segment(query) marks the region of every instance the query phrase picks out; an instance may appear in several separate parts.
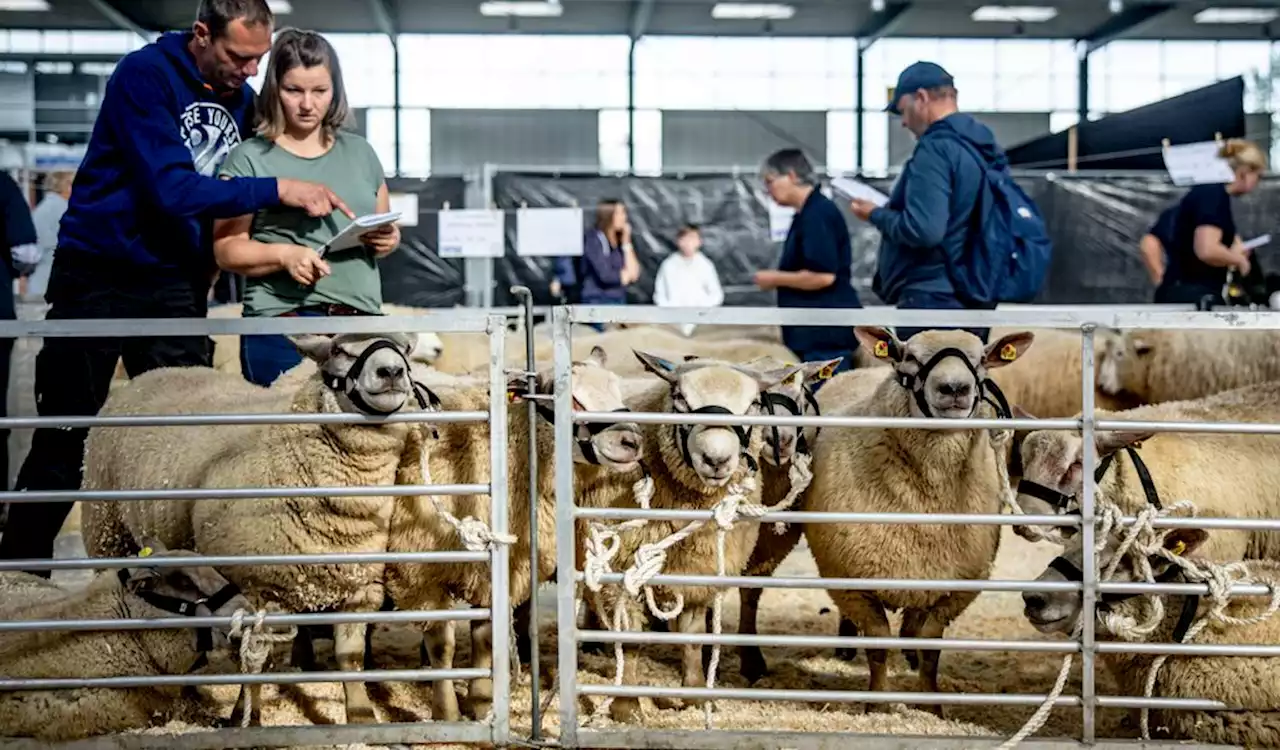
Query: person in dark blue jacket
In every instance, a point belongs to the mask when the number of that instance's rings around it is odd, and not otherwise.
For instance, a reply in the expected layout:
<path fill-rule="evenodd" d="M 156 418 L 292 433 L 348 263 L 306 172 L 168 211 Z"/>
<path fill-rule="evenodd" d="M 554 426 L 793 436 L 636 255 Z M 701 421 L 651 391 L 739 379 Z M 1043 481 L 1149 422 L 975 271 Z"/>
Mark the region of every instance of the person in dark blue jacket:
<path fill-rule="evenodd" d="M 614 199 L 605 199 L 597 205 L 594 225 L 584 233 L 583 254 L 580 258 L 557 258 L 553 267 L 552 295 L 558 297 L 568 290 L 572 290 L 567 301 L 587 305 L 626 305 L 626 288 L 640 278 L 640 268 L 631 240 L 631 229 L 624 204 Z M 603 324 L 592 324 L 598 330 L 604 330 Z"/>
<path fill-rule="evenodd" d="M 1249 253 L 1243 246 L 1243 238 L 1238 234 L 1230 200 L 1254 190 L 1267 167 L 1266 156 L 1258 146 L 1247 141 L 1232 138 L 1224 144 L 1220 152 L 1234 173 L 1234 180 L 1227 184 L 1204 184 L 1193 186 L 1179 202 L 1168 254 L 1169 265 L 1153 298 L 1156 303 L 1201 303 L 1206 301 L 1213 305 L 1224 305 L 1222 294 L 1229 268 L 1235 268 L 1240 277 L 1248 276 L 1251 266 Z"/>
<path fill-rule="evenodd" d="M 13 280 L 34 270 L 40 255 L 40 249 L 30 206 L 20 187 L 7 172 L 0 171 L 0 209 L 3 222 L 3 232 L 0 236 L 4 244 L 6 262 L 0 263 L 0 319 L 13 320 L 17 318 L 13 289 Z M 14 338 L 0 337 L 0 385 L 7 391 L 10 378 L 11 360 Z M 0 474 L 7 484 L 9 475 L 8 447 L 9 429 L 0 427 Z M 0 399 L 0 417 L 7 416 L 7 399 Z"/>
<path fill-rule="evenodd" d="M 777 270 L 760 270 L 755 275 L 755 283 L 763 290 L 777 290 L 777 305 L 784 308 L 862 308 L 857 292 L 852 285 L 852 250 L 848 226 L 838 207 L 817 189 L 817 179 L 810 162 L 799 149 L 788 148 L 774 153 L 765 162 L 761 175 L 774 202 L 795 209 Z M 851 327 L 832 326 L 783 326 L 783 343 L 805 362 L 842 358 L 835 372 L 851 369 L 858 344 Z"/>
<path fill-rule="evenodd" d="M 192 32 L 170 33 L 121 59 L 106 85 L 104 98 L 63 219 L 46 298 L 51 305 L 47 319 L 96 319 L 206 317 L 209 291 L 216 271 L 210 236 L 212 219 L 243 215 L 280 204 L 304 209 L 313 217 L 327 216 L 336 208 L 351 213 L 327 187 L 300 181 L 266 178 L 219 180 L 216 175 L 221 162 L 251 129 L 254 93 L 246 81 L 257 73 L 259 59 L 270 49 L 274 19 L 265 0 L 201 0 Z M 102 408 L 118 359 L 131 377 L 164 366 L 211 366 L 211 339 L 202 336 L 158 338 L 46 338 L 35 365 L 35 398 L 40 416 L 93 416 Z M 87 428 L 42 428 L 35 431 L 31 450 L 17 478 L 17 491 L 78 490 Z M 14 503 L 0 545 L 0 559 L 51 558 L 54 539 L 73 503 Z"/>
<path fill-rule="evenodd" d="M 866 200 L 854 200 L 850 207 L 857 217 L 874 225 L 883 235 L 872 289 L 882 300 L 901 309 L 994 309 L 991 305 L 968 304 L 954 287 L 948 268 L 965 258 L 984 175 L 982 166 L 957 139 L 968 140 L 991 168 L 1007 169 L 1007 160 L 990 129 L 969 115 L 959 112 L 953 77 L 941 67 L 931 62 L 916 62 L 901 73 L 886 111 L 902 116 L 902 125 L 915 135 L 918 143 L 893 189 L 888 204 L 880 208 Z M 922 329 L 899 327 L 896 334 L 904 340 Z M 968 329 L 986 341 L 988 328 Z"/>

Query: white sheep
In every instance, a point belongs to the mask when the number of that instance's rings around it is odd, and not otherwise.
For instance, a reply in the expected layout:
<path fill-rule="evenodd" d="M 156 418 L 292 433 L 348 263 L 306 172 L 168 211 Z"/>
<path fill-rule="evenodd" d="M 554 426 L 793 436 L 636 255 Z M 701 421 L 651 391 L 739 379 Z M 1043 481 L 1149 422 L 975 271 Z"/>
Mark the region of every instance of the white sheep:
<path fill-rule="evenodd" d="M 1277 436 L 1209 433 L 1159 433 L 1123 431 L 1095 432 L 1095 466 L 1105 470 L 1096 482 L 1098 503 L 1113 503 L 1129 514 L 1146 508 L 1151 491 L 1163 505 L 1185 498 L 1196 498 L 1205 516 L 1261 518 L 1280 517 L 1280 440 Z M 1078 497 L 1083 488 L 1083 441 L 1080 433 L 1053 430 L 1031 431 L 1021 443 L 1022 478 L 1018 485 L 1017 505 L 1024 513 L 1044 515 L 1078 510 Z M 1271 382 L 1236 389 L 1196 400 L 1155 404 L 1119 412 L 1095 411 L 1095 418 L 1134 421 L 1229 421 L 1262 424 L 1280 422 L 1280 383 Z M 1266 531 L 1224 530 L 1215 533 L 1205 554 L 1216 559 L 1280 558 L 1280 535 Z M 1047 527 L 1014 526 L 1016 532 L 1034 541 L 1050 531 Z M 1136 454 L 1153 480 L 1151 490 L 1145 487 L 1132 459 Z M 1071 527 L 1060 527 L 1065 534 L 1073 533 Z"/>
<path fill-rule="evenodd" d="M 392 488 L 412 427 L 406 423 L 360 423 L 91 428 L 86 447 L 84 489 L 388 486 L 387 496 L 309 497 L 193 501 L 181 500 L 86 504 L 85 529 L 91 555 L 120 556 L 132 552 L 139 537 L 152 534 L 172 548 L 186 541 L 202 553 L 215 555 L 386 552 L 394 498 Z M 321 367 L 291 398 L 290 409 L 296 413 L 391 413 L 410 407 L 414 392 L 408 374 L 413 339 L 404 336 L 308 335 L 293 338 L 299 349 Z M 223 573 L 259 603 L 272 603 L 293 612 L 373 612 L 383 604 L 384 566 L 380 563 L 311 566 L 230 566 Z M 146 373 L 115 392 L 102 410 L 104 414 L 181 414 L 195 411 L 236 412 L 246 404 L 272 397 L 284 400 L 290 394 L 262 389 L 233 375 L 204 368 L 167 368 Z M 335 653 L 341 668 L 360 669 L 366 624 L 337 625 Z M 347 722 L 374 722 L 375 714 L 363 681 L 344 683 Z M 258 686 L 250 687 L 256 707 Z"/>
<path fill-rule="evenodd" d="M 1203 745 L 1247 747 L 1275 747 L 1280 745 L 1280 684 L 1276 677 L 1280 659 L 1273 656 L 1174 656 L 1162 662 L 1150 695 L 1155 698 L 1217 700 L 1230 706 L 1226 711 L 1154 710 L 1149 725 L 1156 729 L 1156 735 Z M 1195 644 L 1275 646 L 1280 640 L 1280 621 L 1269 615 L 1266 598 L 1232 597 L 1221 614 L 1235 622 L 1214 617 L 1214 598 L 1179 594 L 1102 594 L 1095 632 L 1100 641 L 1133 640 L 1156 643 L 1182 642 L 1185 635 Z M 1199 528 L 1169 528 L 1153 545 L 1131 548 L 1107 580 L 1115 582 L 1149 581 L 1144 565 L 1150 565 L 1151 578 L 1166 583 L 1202 582 L 1201 574 L 1228 562 L 1204 554 L 1202 547 L 1210 533 Z M 1070 634 L 1077 626 L 1082 613 L 1081 591 L 1025 592 L 1025 616 L 1038 631 L 1048 634 Z M 1120 686 L 1119 695 L 1143 696 L 1156 655 L 1103 653 L 1098 656 Z M 1038 582 L 1080 581 L 1084 557 L 1080 534 L 1069 541 L 1062 555 L 1039 575 Z M 1280 565 L 1272 561 L 1253 561 L 1244 566 L 1248 581 L 1280 588 Z M 1104 538 L 1097 565 L 1100 577 L 1114 563 L 1124 531 L 1116 528 Z M 1173 562 L 1174 555 L 1183 559 L 1182 565 Z M 1208 623 L 1196 627 L 1203 617 Z M 1154 617 L 1143 612 L 1150 607 Z"/>
<path fill-rule="evenodd" d="M 137 566 L 100 573 L 84 590 L 68 591 L 45 579 L 21 573 L 0 573 L 0 618 L 8 621 L 90 619 L 101 620 L 163 618 L 181 615 L 231 617 L 238 609 L 252 615 L 250 603 L 218 572 L 207 566 L 153 567 L 140 560 Z M 0 634 L 0 673 L 10 679 L 135 677 L 189 673 L 211 654 L 230 653 L 227 627 L 203 629 L 87 630 L 55 633 L 8 631 Z M 0 735 L 35 737 L 46 742 L 73 740 L 159 725 L 176 718 L 214 718 L 179 687 L 130 687 L 0 691 Z M 167 551 L 153 541 L 154 557 L 191 556 L 188 550 Z M 176 612 L 175 602 L 191 605 L 189 612 Z"/>
<path fill-rule="evenodd" d="M 676 424 L 643 427 L 654 489 L 650 508 L 709 510 L 737 498 L 740 503 L 759 506 L 762 491 L 754 479 L 763 442 L 761 430 L 742 427 Z M 652 396 L 631 404 L 639 412 L 759 414 L 761 393 L 800 371 L 798 364 L 766 372 L 700 358 L 678 364 L 646 352 L 635 352 L 646 369 L 663 380 L 668 387 L 646 391 Z M 718 568 L 716 523 L 706 523 L 666 550 L 664 573 L 680 575 L 716 575 Z M 650 520 L 637 528 L 621 530 L 611 564 L 618 571 L 632 564 L 641 546 L 669 541 L 675 533 L 688 531 L 684 522 Z M 717 595 L 714 587 L 653 586 L 654 602 L 683 601 L 674 630 L 691 633 Z M 631 629 L 639 629 L 644 624 L 643 605 L 618 586 L 593 587 L 589 577 L 585 598 L 603 622 L 613 625 L 612 614 L 621 606 Z M 754 547 L 759 523 L 742 521 L 726 533 L 723 564 L 727 576 L 740 573 Z M 617 481 L 579 488 L 579 504 L 589 507 L 635 508 L 636 501 L 630 488 Z M 705 686 L 700 647 L 691 645 L 683 648 L 683 685 Z M 577 522 L 577 563 L 582 570 L 594 569 L 585 556 L 601 526 L 585 521 Z M 616 721 L 631 721 L 638 716 L 639 700 L 619 697 L 611 702 L 610 713 Z M 635 657 L 625 659 L 623 683 L 636 684 Z"/>
<path fill-rule="evenodd" d="M 1105 332 L 1098 336 L 1099 353 L 1098 385 L 1104 393 L 1135 399 L 1140 403 L 1156 403 L 1197 398 L 1248 385 L 1280 379 L 1280 334 L 1274 331 L 1128 330 L 1121 333 Z"/>
<path fill-rule="evenodd" d="M 529 419 L 527 406 L 517 396 L 525 391 L 525 377 L 517 374 L 508 385 L 515 400 L 508 409 L 508 490 L 509 528 L 516 541 L 510 548 L 510 604 L 519 610 L 530 601 L 536 587 L 530 569 L 529 503 L 536 502 L 538 510 L 538 581 L 548 580 L 556 570 L 554 409 L 550 400 L 540 402 L 536 420 L 539 484 L 534 495 L 529 485 Z M 411 437 L 397 483 L 414 484 L 424 482 L 419 459 L 422 450 L 428 450 L 430 483 L 486 483 L 490 482 L 489 427 L 487 423 L 445 423 L 424 446 L 421 433 Z M 386 590 L 399 609 L 447 609 L 455 598 L 480 608 L 491 606 L 491 574 L 487 566 L 465 564 L 389 565 L 386 570 Z M 575 483 L 581 488 L 616 480 L 629 488 L 640 476 L 638 470 L 644 449 L 638 425 L 627 423 L 580 425 L 574 428 Z M 428 498 L 408 497 L 399 499 L 391 519 L 390 550 L 459 549 L 462 545 L 457 530 L 437 513 Z M 598 348 L 572 366 L 572 395 L 576 409 L 603 412 L 624 411 L 620 378 L 606 368 L 607 355 Z M 449 386 L 439 378 L 429 382 L 447 412 L 489 409 L 488 383 Z M 455 641 L 450 626 L 431 622 L 424 627 L 425 653 L 433 668 L 451 668 Z M 457 496 L 436 498 L 456 518 L 472 516 L 488 524 L 491 516 L 489 496 Z M 492 667 L 492 625 L 487 621 L 472 623 L 472 666 L 481 668 Z M 442 679 L 434 684 L 433 717 L 456 721 L 458 709 L 451 681 Z M 480 719 L 489 711 L 492 698 L 492 679 L 480 677 L 470 682 L 467 711 Z M 553 376 L 548 370 L 537 375 L 537 392 L 547 399 L 553 394 Z"/>
<path fill-rule="evenodd" d="M 804 511 L 837 512 L 997 513 L 1008 482 L 1005 466 L 1009 432 L 978 429 L 945 430 L 862 428 L 824 431 L 817 440 L 814 453 L 815 477 L 804 503 Z M 898 377 L 885 378 L 867 401 L 838 410 L 834 416 L 927 417 L 954 419 L 993 415 L 982 397 L 988 370 L 1017 360 L 1035 339 L 1032 333 L 1011 334 L 983 348 L 978 337 L 964 331 L 924 331 L 902 343 L 886 329 L 860 327 L 854 330 L 864 348 L 891 362 Z M 999 547 L 1000 531 L 998 526 L 942 525 L 937 526 L 830 523 L 806 524 L 805 533 L 821 576 L 844 578 L 933 578 L 971 580 L 987 578 Z M 886 610 L 905 610 L 901 635 L 935 638 L 976 599 L 977 592 L 899 591 L 848 591 L 829 592 L 840 613 L 868 637 L 890 636 Z M 886 689 L 886 651 L 868 648 L 871 691 Z M 938 651 L 922 651 L 920 672 L 924 691 L 937 692 Z"/>

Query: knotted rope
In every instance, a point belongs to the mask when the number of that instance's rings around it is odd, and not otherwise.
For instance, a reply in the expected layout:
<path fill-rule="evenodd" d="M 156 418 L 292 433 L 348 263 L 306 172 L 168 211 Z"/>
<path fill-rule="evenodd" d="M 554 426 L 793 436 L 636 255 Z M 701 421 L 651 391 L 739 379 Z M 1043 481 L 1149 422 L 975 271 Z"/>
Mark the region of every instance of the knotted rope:
<path fill-rule="evenodd" d="M 482 521 L 472 516 L 459 519 L 447 510 L 436 495 L 426 495 L 438 514 L 455 529 L 464 547 L 469 551 L 488 551 L 498 544 L 515 544 L 517 539 L 512 533 L 495 533 Z M 419 457 L 420 472 L 424 485 L 432 484 L 429 462 L 428 434 L 429 430 L 425 425 L 419 425 L 423 442 Z"/>
<path fill-rule="evenodd" d="M 297 627 L 292 625 L 283 631 L 277 632 L 268 629 L 265 623 L 265 609 L 252 614 L 243 609 L 238 609 L 232 615 L 229 636 L 232 640 L 240 638 L 239 657 L 241 673 L 260 675 L 271 652 L 272 644 L 291 641 L 297 636 Z M 244 711 L 241 721 L 242 728 L 249 726 L 252 714 L 253 692 L 250 685 L 245 685 L 241 692 L 244 698 Z"/>

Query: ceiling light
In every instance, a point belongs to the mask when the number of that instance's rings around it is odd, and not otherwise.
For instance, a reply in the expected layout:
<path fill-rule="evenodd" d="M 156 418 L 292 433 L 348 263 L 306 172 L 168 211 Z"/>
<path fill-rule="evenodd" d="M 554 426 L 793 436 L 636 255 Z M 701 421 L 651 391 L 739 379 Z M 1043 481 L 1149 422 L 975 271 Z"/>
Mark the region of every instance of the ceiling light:
<path fill-rule="evenodd" d="M 1120 14 L 1123 10 L 1123 4 L 1122 0 L 1110 0 L 1109 5 L 1109 9 L 1112 14 Z"/>
<path fill-rule="evenodd" d="M 724 2 L 713 6 L 711 13 L 712 18 L 719 20 L 786 20 L 794 16 L 795 9 L 792 5 L 765 3 L 748 3 Z"/>
<path fill-rule="evenodd" d="M 1058 15 L 1058 11 L 1055 7 L 1035 6 L 1010 6 L 988 5 L 979 8 L 972 12 L 971 20 L 981 22 L 1008 22 L 1037 23 L 1049 21 Z"/>
<path fill-rule="evenodd" d="M 292 7 L 288 0 L 267 0 L 268 7 L 275 15 L 292 14 Z"/>
<path fill-rule="evenodd" d="M 885 0 L 871 0 L 871 8 L 872 12 L 877 13 L 885 12 L 886 4 Z"/>
<path fill-rule="evenodd" d="M 27 12 L 46 12 L 51 10 L 48 0 L 0 0 L 0 11 Z"/>
<path fill-rule="evenodd" d="M 1272 22 L 1280 15 L 1280 11 L 1272 8 L 1250 7 L 1217 7 L 1202 10 L 1196 13 L 1193 18 L 1198 23 L 1239 24 L 1264 24 Z"/>
<path fill-rule="evenodd" d="M 552 17 L 560 17 L 564 10 L 559 2 L 544 2 L 532 0 L 495 0 L 481 3 L 479 8 L 481 15 L 488 16 Z"/>

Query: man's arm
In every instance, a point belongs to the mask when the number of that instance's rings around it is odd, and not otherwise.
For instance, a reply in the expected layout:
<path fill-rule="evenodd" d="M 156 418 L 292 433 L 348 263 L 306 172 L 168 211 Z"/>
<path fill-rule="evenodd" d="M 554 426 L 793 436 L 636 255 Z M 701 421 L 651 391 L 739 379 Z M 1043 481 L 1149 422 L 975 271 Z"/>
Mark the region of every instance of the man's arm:
<path fill-rule="evenodd" d="M 934 248 L 941 244 L 946 232 L 950 210 L 951 186 L 949 163 L 935 144 L 926 144 L 917 150 L 910 163 L 910 183 L 907 187 L 904 210 L 899 211 L 883 206 L 871 211 L 870 221 L 889 241 L 897 245 L 923 249 Z"/>
<path fill-rule="evenodd" d="M 164 92 L 167 85 L 158 72 L 144 65 L 125 61 L 108 82 L 103 112 L 129 163 L 129 171 L 135 183 L 150 200 L 167 214 L 185 217 L 202 215 L 214 218 L 228 218 L 248 214 L 281 203 L 278 182 L 273 176 L 222 180 L 196 172 L 189 149 L 183 142 Z"/>

